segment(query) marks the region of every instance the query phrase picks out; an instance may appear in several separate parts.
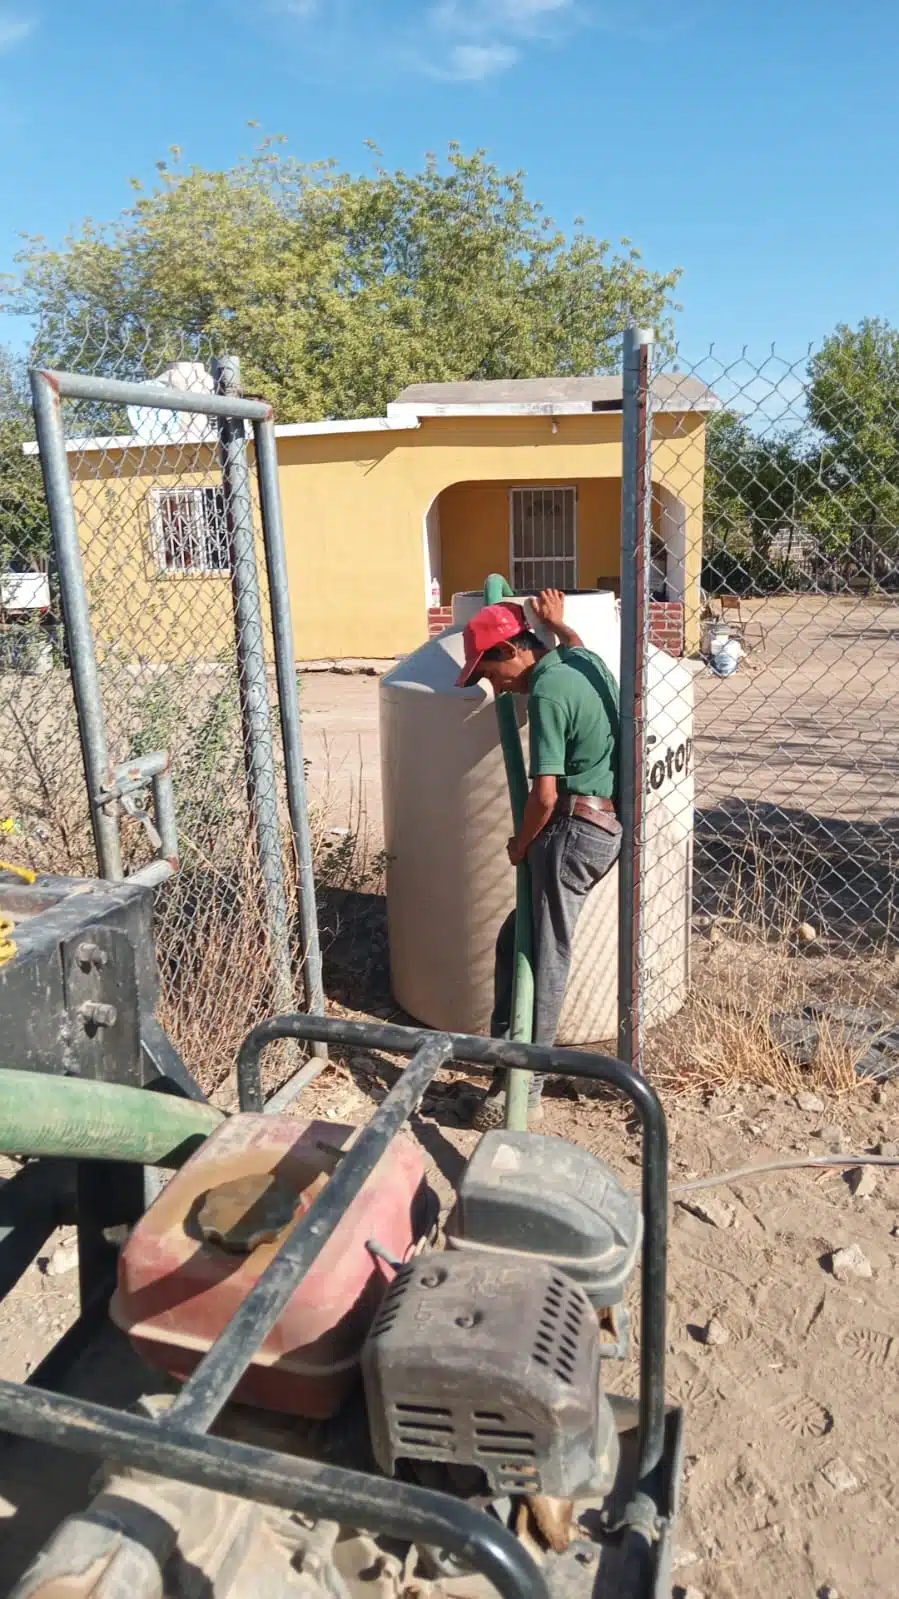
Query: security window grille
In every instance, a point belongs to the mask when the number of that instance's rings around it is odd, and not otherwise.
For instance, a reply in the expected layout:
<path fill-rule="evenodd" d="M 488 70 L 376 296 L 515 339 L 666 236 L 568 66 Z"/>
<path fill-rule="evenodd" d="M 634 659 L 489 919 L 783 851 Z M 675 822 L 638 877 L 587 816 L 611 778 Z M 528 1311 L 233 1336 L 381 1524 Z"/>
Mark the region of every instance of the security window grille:
<path fill-rule="evenodd" d="M 511 553 L 512 581 L 515 591 L 528 593 L 551 587 L 567 590 L 575 588 L 577 583 L 576 532 L 577 489 L 573 486 L 547 488 L 535 487 L 513 488 L 510 493 Z"/>
<path fill-rule="evenodd" d="M 229 544 L 223 492 L 219 488 L 184 487 L 175 489 L 153 490 L 151 496 L 154 543 L 158 565 L 163 571 L 172 573 L 223 572 L 230 569 Z"/>

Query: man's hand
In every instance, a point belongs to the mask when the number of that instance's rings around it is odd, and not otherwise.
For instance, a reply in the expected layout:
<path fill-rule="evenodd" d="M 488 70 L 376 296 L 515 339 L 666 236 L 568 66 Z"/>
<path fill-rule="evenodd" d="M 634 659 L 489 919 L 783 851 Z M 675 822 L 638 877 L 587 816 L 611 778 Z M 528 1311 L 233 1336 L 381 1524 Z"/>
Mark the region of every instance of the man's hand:
<path fill-rule="evenodd" d="M 546 588 L 533 601 L 533 608 L 537 619 L 553 631 L 558 632 L 559 624 L 563 624 L 565 598 L 563 592 L 556 589 Z"/>
<path fill-rule="evenodd" d="M 582 647 L 582 641 L 579 635 L 564 622 L 565 597 L 562 591 L 548 588 L 542 591 L 532 602 L 536 619 L 552 631 L 563 646 Z"/>
<path fill-rule="evenodd" d="M 513 868 L 525 862 L 531 844 L 552 818 L 556 805 L 558 793 L 558 779 L 554 776 L 537 776 L 533 781 L 526 804 L 520 830 L 517 836 L 508 840 L 507 853 Z"/>

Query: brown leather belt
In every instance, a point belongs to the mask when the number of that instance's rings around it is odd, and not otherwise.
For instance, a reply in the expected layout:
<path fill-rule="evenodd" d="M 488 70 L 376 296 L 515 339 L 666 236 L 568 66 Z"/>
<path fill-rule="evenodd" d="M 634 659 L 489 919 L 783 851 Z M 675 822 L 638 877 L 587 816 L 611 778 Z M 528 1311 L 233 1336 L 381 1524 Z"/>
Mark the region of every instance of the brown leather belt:
<path fill-rule="evenodd" d="M 558 796 L 556 807 L 556 815 L 572 817 L 589 822 L 609 832 L 616 832 L 619 826 L 613 801 L 609 798 L 598 796 L 584 796 L 571 793 L 563 793 Z"/>

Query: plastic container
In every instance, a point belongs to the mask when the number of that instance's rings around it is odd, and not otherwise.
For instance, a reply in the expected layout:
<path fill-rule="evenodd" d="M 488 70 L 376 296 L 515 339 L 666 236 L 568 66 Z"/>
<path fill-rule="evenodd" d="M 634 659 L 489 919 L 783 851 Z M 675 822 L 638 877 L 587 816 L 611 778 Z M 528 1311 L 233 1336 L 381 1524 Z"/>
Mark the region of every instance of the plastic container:
<path fill-rule="evenodd" d="M 484 602 L 480 594 L 453 596 L 454 625 L 414 652 L 383 678 L 379 694 L 391 977 L 395 998 L 410 1015 L 436 1028 L 475 1033 L 488 1032 L 493 999 L 494 947 L 499 928 L 514 904 L 515 879 L 504 850 L 512 822 L 492 692 L 483 683 L 461 691 L 454 686 L 463 660 L 462 625 Z M 683 663 L 650 647 L 648 654 L 644 956 L 647 985 L 646 1014 L 654 1023 L 675 1012 L 684 1001 L 689 980 L 693 805 L 692 675 Z M 559 1044 L 582 1044 L 614 1038 L 617 1024 L 617 866 L 589 895 L 577 928 L 571 972 L 558 1035 Z M 566 618 L 618 678 L 621 629 L 616 601 L 611 593 L 591 592 L 566 596 Z M 515 698 L 522 734 L 526 738 L 526 700 Z"/>
<path fill-rule="evenodd" d="M 728 637 L 716 645 L 713 641 L 710 663 L 713 671 L 718 675 L 724 677 L 732 675 L 736 671 L 743 652 L 739 639 Z"/>
<path fill-rule="evenodd" d="M 703 623 L 701 635 L 701 655 L 708 657 L 713 656 L 730 638 L 730 630 L 728 624 L 717 619 L 709 619 Z"/>
<path fill-rule="evenodd" d="M 111 1316 L 149 1363 L 182 1380 L 187 1377 L 255 1284 L 301 1214 L 324 1184 L 355 1129 L 326 1122 L 303 1123 L 289 1117 L 241 1115 L 224 1122 L 174 1176 L 136 1227 L 120 1257 L 117 1289 L 111 1305 Z M 425 1169 L 418 1147 L 402 1134 L 391 1145 L 303 1280 L 235 1392 L 236 1400 L 319 1420 L 335 1412 L 357 1376 L 361 1347 L 394 1271 L 368 1249 L 372 1239 L 393 1259 L 406 1259 L 423 1228 L 426 1208 Z"/>

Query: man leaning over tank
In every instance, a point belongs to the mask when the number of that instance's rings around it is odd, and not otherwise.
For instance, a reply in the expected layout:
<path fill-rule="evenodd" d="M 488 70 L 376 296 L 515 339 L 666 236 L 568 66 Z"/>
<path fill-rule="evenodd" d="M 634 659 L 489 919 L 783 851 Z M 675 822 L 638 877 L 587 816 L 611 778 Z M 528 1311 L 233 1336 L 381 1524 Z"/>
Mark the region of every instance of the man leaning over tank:
<path fill-rule="evenodd" d="M 522 605 L 509 600 L 483 607 L 464 629 L 465 664 L 457 683 L 462 687 L 486 679 L 496 693 L 526 694 L 528 703 L 530 788 L 521 826 L 506 848 L 513 868 L 526 859 L 531 872 L 534 933 L 534 1043 L 554 1044 L 570 970 L 574 932 L 588 894 L 613 866 L 620 852 L 621 830 L 616 813 L 619 736 L 619 690 L 609 670 L 564 620 L 564 594 L 546 588 L 533 603 L 535 617 L 559 640 L 555 648 L 547 648 L 529 625 Z M 506 1037 L 511 1026 L 515 912 L 504 923 L 497 940 L 491 1036 Z M 505 1111 L 504 1073 L 498 1072 L 472 1117 L 479 1131 L 502 1125 Z M 540 1120 L 543 1079 L 534 1075 L 529 1090 L 529 1121 Z"/>

